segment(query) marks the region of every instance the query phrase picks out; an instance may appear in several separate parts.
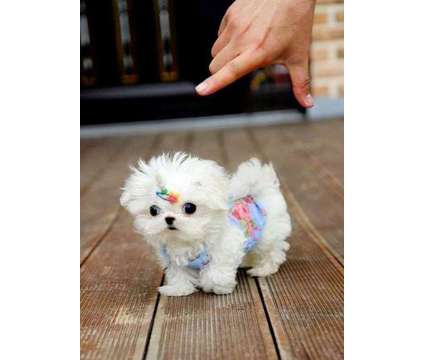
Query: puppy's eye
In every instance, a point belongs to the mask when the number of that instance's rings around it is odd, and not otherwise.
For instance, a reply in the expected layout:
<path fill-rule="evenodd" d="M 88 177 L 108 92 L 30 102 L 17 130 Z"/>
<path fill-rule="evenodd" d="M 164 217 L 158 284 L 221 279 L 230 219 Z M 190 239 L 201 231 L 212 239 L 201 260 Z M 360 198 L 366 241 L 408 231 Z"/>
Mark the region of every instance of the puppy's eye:
<path fill-rule="evenodd" d="M 153 216 L 157 216 L 160 212 L 160 208 L 158 206 L 154 205 L 153 204 L 150 208 L 150 215 Z"/>
<path fill-rule="evenodd" d="M 186 214 L 193 214 L 196 210 L 196 205 L 195 205 L 191 203 L 186 203 L 183 205 L 183 209 Z"/>

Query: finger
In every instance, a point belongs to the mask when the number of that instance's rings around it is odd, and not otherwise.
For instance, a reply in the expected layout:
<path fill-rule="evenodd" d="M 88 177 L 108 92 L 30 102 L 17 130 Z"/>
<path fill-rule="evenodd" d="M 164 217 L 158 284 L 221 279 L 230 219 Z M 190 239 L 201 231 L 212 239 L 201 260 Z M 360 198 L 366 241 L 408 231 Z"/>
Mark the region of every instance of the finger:
<path fill-rule="evenodd" d="M 216 55 L 212 61 L 209 66 L 209 69 L 212 75 L 218 71 L 229 62 L 238 56 L 239 54 L 233 45 L 231 43 L 226 46 Z"/>
<path fill-rule="evenodd" d="M 292 83 L 293 92 L 298 102 L 304 107 L 309 108 L 314 105 L 314 101 L 312 96 L 310 92 L 310 81 L 308 61 L 303 64 L 296 65 L 292 65 L 288 67 Z"/>
<path fill-rule="evenodd" d="M 211 54 L 213 58 L 214 57 L 226 46 L 227 46 L 231 39 L 231 35 L 227 28 L 225 31 L 220 34 L 218 38 L 215 42 L 211 50 Z"/>
<path fill-rule="evenodd" d="M 220 24 L 218 31 L 218 36 L 220 36 L 224 29 L 225 29 L 228 22 L 228 14 L 226 13 L 223 18 Z"/>
<path fill-rule="evenodd" d="M 264 64 L 264 57 L 261 51 L 255 50 L 257 51 L 246 51 L 239 56 L 229 62 L 217 72 L 197 86 L 196 90 L 198 94 L 203 96 L 212 94 L 230 84 L 246 74 L 256 69 Z"/>

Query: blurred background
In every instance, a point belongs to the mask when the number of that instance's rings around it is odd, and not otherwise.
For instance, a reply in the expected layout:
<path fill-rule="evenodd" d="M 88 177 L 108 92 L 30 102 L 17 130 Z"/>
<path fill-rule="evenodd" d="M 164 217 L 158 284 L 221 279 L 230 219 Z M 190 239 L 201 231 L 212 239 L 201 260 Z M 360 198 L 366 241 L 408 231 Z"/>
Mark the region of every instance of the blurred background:
<path fill-rule="evenodd" d="M 81 108 L 81 125 L 140 122 L 233 114 L 245 114 L 281 111 L 279 118 L 284 119 L 284 113 L 296 114 L 296 118 L 303 118 L 307 112 L 297 103 L 292 93 L 289 76 L 285 68 L 279 65 L 270 66 L 256 71 L 216 94 L 208 97 L 198 97 L 193 88 L 209 75 L 208 66 L 211 60 L 210 50 L 214 42 L 221 19 L 232 2 L 231 0 L 80 0 L 81 55 L 80 60 Z M 343 109 L 343 2 L 335 0 L 318 0 L 315 15 L 311 53 L 312 92 L 317 99 L 317 105 L 309 115 L 329 117 L 341 117 Z"/>

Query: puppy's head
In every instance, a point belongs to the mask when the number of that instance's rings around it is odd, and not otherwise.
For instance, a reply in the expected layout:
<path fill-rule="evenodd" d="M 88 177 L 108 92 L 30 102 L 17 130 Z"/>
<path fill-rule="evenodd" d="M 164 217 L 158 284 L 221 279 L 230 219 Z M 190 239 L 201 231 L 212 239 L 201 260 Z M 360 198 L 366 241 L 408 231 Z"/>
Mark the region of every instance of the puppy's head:
<path fill-rule="evenodd" d="M 144 236 L 147 241 L 160 243 L 201 241 L 210 232 L 218 230 L 221 225 L 224 215 L 227 209 L 227 197 L 228 177 L 223 168 L 213 161 L 202 160 L 184 153 L 179 152 L 174 154 L 165 154 L 153 158 L 147 163 L 140 160 L 125 184 L 121 198 L 121 203 L 135 218 L 134 222 L 136 230 Z"/>

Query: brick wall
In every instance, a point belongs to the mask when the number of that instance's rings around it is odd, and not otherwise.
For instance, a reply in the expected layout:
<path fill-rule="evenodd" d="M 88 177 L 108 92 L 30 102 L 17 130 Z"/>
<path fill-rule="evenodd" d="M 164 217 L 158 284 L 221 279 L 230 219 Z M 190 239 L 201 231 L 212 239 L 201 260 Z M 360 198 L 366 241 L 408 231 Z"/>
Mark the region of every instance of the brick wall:
<path fill-rule="evenodd" d="M 312 92 L 314 96 L 343 97 L 344 89 L 343 81 L 344 39 L 344 7 L 343 0 L 317 0 L 315 12 L 313 32 L 313 40 L 311 50 L 311 64 Z"/>

